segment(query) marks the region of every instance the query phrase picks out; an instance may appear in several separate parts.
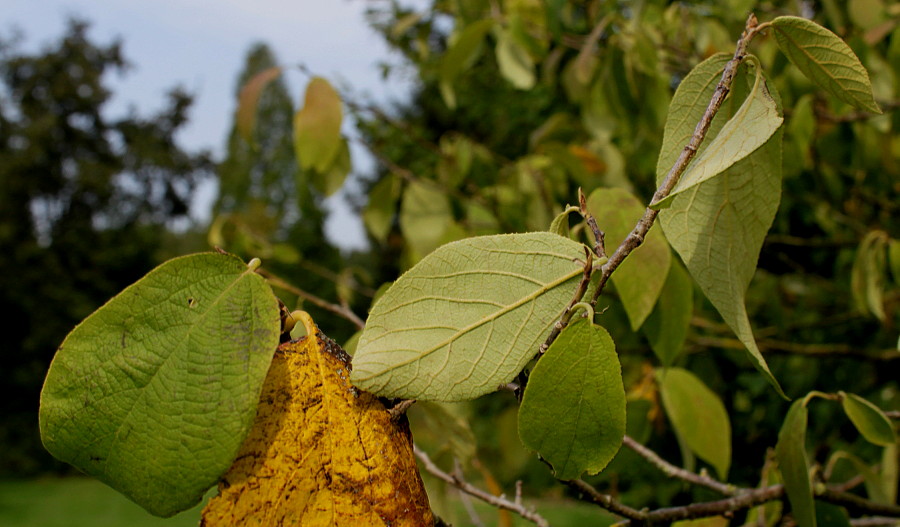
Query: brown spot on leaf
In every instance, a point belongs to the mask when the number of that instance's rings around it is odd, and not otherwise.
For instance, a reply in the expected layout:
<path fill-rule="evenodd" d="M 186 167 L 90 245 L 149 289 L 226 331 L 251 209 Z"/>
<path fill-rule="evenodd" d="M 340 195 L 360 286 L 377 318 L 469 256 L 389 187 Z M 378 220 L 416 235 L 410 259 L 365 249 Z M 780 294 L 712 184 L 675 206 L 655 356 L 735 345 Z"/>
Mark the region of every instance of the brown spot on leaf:
<path fill-rule="evenodd" d="M 370 394 L 361 391 L 357 397 L 345 374 L 349 366 L 346 353 L 328 338 L 319 334 L 279 346 L 264 384 L 254 425 L 235 462 L 219 486 L 219 495 L 211 500 L 203 511 L 201 526 L 301 525 L 306 526 L 432 526 L 433 519 L 413 455 L 411 434 L 405 421 L 395 422 L 382 404 Z"/>

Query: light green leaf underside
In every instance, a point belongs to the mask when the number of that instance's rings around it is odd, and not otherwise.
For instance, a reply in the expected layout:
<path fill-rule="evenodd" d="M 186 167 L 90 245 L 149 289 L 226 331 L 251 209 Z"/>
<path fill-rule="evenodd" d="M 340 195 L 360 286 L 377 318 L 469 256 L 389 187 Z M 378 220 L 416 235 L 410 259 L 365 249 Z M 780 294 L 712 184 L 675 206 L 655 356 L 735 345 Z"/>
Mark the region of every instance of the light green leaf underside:
<path fill-rule="evenodd" d="M 614 343 L 605 329 L 581 318 L 566 328 L 538 362 L 529 377 L 518 416 L 519 436 L 525 446 L 537 452 L 553 466 L 556 477 L 562 480 L 576 479 L 584 472 L 595 474 L 603 470 L 619 450 L 625 433 L 626 421 L 626 401 L 620 366 Z"/>
<path fill-rule="evenodd" d="M 756 79 L 750 93 L 738 110 L 719 131 L 702 153 L 698 155 L 685 172 L 671 193 L 664 199 L 651 205 L 656 208 L 666 207 L 677 196 L 718 175 L 762 146 L 781 126 L 783 119 L 775 101 L 769 93 L 761 72 L 757 69 Z"/>
<path fill-rule="evenodd" d="M 889 446 L 895 444 L 897 439 L 891 422 L 882 410 L 867 400 L 854 394 L 841 392 L 843 409 L 856 428 L 867 441 L 880 446 Z"/>
<path fill-rule="evenodd" d="M 765 144 L 718 175 L 687 190 L 673 199 L 670 207 L 660 211 L 659 220 L 669 244 L 678 252 L 695 281 L 747 349 L 751 361 L 780 394 L 784 395 L 755 343 L 744 303 L 745 294 L 754 273 L 764 238 L 773 221 L 780 200 L 781 184 L 782 132 L 779 128 Z M 714 91 L 724 60 L 723 56 L 714 56 L 695 68 L 678 88 L 671 105 L 657 171 L 657 181 L 661 182 L 680 152 L 680 145 L 687 144 Z M 736 78 L 731 94 L 712 123 L 708 136 L 714 137 L 743 101 L 750 88 L 747 83 L 746 66 L 742 66 Z M 769 92 L 778 104 L 778 95 L 770 85 Z"/>
<path fill-rule="evenodd" d="M 671 260 L 671 253 L 659 227 L 650 230 L 641 245 L 631 253 L 615 271 L 611 277 L 627 314 L 632 330 L 637 330 L 644 322 L 656 303 L 665 282 Z M 591 193 L 587 202 L 588 209 L 595 218 L 599 227 L 605 234 L 605 245 L 608 254 L 612 254 L 633 229 L 645 210 L 644 205 L 628 191 L 621 188 L 599 188 Z"/>
<path fill-rule="evenodd" d="M 501 75 L 516 88 L 522 90 L 529 90 L 534 87 L 536 79 L 533 61 L 525 48 L 515 41 L 508 31 L 500 30 L 496 32 L 497 41 L 495 51 L 497 62 Z"/>
<path fill-rule="evenodd" d="M 455 92 L 453 88 L 453 83 L 460 74 L 473 65 L 480 55 L 484 39 L 495 22 L 491 19 L 483 19 L 466 26 L 451 43 L 441 62 L 439 69 L 439 87 L 442 97 L 449 108 L 455 108 L 456 104 Z"/>
<path fill-rule="evenodd" d="M 254 419 L 260 390 L 279 339 L 280 323 L 277 301 L 263 278 L 249 270 L 238 258 L 220 254 L 199 254 L 178 258 L 161 265 L 96 311 L 69 334 L 53 359 L 41 396 L 40 427 L 43 444 L 54 456 L 107 483 L 155 515 L 168 516 L 193 506 L 230 466 Z"/>
<path fill-rule="evenodd" d="M 514 377 L 534 355 L 573 293 L 582 271 L 583 245 L 548 232 L 470 238 L 445 245 L 430 254 L 397 280 L 372 308 L 353 360 L 352 380 L 357 386 L 381 396 L 444 401 L 466 400 L 491 392 Z"/>
<path fill-rule="evenodd" d="M 776 18 L 771 22 L 778 46 L 794 65 L 808 78 L 822 88 L 856 108 L 880 114 L 881 110 L 875 101 L 868 73 L 850 47 L 839 37 L 827 29 L 809 20 L 799 17 L 784 16 Z"/>
<path fill-rule="evenodd" d="M 805 447 L 805 441 L 807 422 L 807 410 L 804 399 L 798 399 L 793 402 L 788 412 L 779 435 L 776 447 L 776 455 L 780 471 L 796 522 L 801 527 L 816 527 L 816 523 L 814 502 L 808 469 L 808 465 Z"/>
<path fill-rule="evenodd" d="M 689 275 L 681 263 L 675 258 L 670 265 L 667 277 L 655 308 L 647 318 L 642 328 L 654 353 L 664 366 L 669 367 L 682 351 L 693 314 L 693 284 Z"/>
<path fill-rule="evenodd" d="M 728 415 L 719 397 L 698 378 L 689 371 L 679 368 L 658 369 L 656 375 L 664 408 L 668 417 L 677 433 L 693 453 L 713 466 L 722 479 L 726 479 L 731 459 L 731 430 Z"/>

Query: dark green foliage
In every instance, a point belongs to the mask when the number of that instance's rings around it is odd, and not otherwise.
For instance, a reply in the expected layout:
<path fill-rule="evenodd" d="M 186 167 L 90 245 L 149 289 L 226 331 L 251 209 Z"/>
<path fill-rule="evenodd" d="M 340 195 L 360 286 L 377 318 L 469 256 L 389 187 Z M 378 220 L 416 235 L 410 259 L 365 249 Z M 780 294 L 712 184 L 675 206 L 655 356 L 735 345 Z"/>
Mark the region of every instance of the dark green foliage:
<path fill-rule="evenodd" d="M 109 74 L 125 72 L 127 65 L 118 42 L 103 46 L 91 42 L 85 22 L 72 21 L 61 39 L 35 55 L 24 52 L 11 43 L 2 40 L 0 62 L 0 246 L 0 309 L 5 350 L 0 357 L 0 412 L 5 417 L 0 425 L 0 474 L 35 472 L 50 463 L 38 444 L 36 411 L 40 386 L 53 353 L 68 331 L 107 299 L 148 271 L 158 261 L 155 257 L 167 222 L 186 218 L 192 192 L 201 179 L 207 176 L 212 165 L 207 155 L 183 151 L 175 142 L 174 135 L 185 124 L 192 97 L 180 89 L 170 92 L 165 109 L 149 117 L 134 114 L 112 119 L 105 106 L 112 95 L 107 86 Z"/>

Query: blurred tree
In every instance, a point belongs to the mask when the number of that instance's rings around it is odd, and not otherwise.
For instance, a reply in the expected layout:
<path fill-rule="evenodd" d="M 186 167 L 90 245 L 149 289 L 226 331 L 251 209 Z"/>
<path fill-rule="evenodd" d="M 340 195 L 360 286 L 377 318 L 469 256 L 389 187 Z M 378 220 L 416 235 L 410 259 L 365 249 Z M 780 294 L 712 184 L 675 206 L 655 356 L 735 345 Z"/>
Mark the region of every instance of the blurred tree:
<path fill-rule="evenodd" d="M 0 414 L 4 415 L 0 430 L 0 474 L 28 474 L 47 467 L 50 459 L 41 447 L 37 431 L 38 394 L 50 359 L 68 331 L 80 320 L 158 263 L 156 255 L 168 223 L 186 219 L 193 190 L 214 166 L 207 154 L 186 152 L 175 143 L 175 135 L 187 121 L 192 96 L 178 89 L 169 92 L 167 106 L 155 116 L 143 117 L 133 112 L 121 118 L 111 118 L 105 107 L 112 95 L 108 87 L 108 74 L 127 70 L 119 41 L 103 46 L 90 41 L 87 22 L 72 20 L 60 40 L 38 53 L 26 53 L 11 41 L 0 41 L 0 246 L 0 313 L 5 352 L 0 357 Z"/>
<path fill-rule="evenodd" d="M 325 298 L 335 298 L 337 282 L 354 282 L 351 275 L 339 276 L 343 265 L 340 251 L 328 241 L 324 233 L 325 213 L 319 204 L 322 199 L 298 165 L 292 137 L 294 105 L 282 75 L 266 84 L 259 95 L 251 142 L 240 133 L 237 110 L 228 140 L 226 157 L 218 168 L 220 186 L 218 198 L 214 206 L 215 218 L 210 230 L 210 243 L 247 258 L 260 257 L 266 261 L 266 267 L 310 294 Z M 270 48 L 264 43 L 257 43 L 248 50 L 244 68 L 237 80 L 236 97 L 244 85 L 258 74 L 278 65 L 277 60 Z M 331 314 L 319 311 L 315 306 L 307 305 L 319 320 L 334 321 Z M 285 302 L 291 303 L 294 299 L 283 295 Z"/>

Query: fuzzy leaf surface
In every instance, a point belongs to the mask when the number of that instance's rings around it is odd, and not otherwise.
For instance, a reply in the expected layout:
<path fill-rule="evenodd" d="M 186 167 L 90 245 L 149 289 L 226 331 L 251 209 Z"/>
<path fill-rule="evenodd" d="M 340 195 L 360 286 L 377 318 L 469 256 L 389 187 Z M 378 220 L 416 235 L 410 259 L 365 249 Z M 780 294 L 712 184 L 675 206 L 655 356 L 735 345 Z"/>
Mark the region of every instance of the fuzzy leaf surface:
<path fill-rule="evenodd" d="M 675 197 L 669 207 L 660 211 L 659 220 L 669 243 L 681 257 L 695 281 L 745 347 L 752 362 L 780 394 L 784 395 L 755 342 L 744 303 L 746 291 L 753 276 L 764 238 L 774 219 L 780 199 L 782 171 L 782 132 L 779 128 L 765 144 L 718 175 L 687 190 Z M 657 169 L 657 183 L 661 182 L 690 138 L 712 96 L 726 60 L 723 55 L 716 55 L 700 64 L 684 79 L 676 92 L 671 105 Z M 742 103 L 750 88 L 747 82 L 746 66 L 742 66 L 736 77 L 730 97 L 724 103 L 709 129 L 708 137 L 714 137 Z M 781 100 L 770 85 L 768 91 L 777 103 Z M 698 156 L 704 152 L 702 145 Z"/>
<path fill-rule="evenodd" d="M 605 329 L 585 319 L 581 319 L 565 328 L 537 363 L 530 375 L 519 411 L 518 424 L 519 435 L 525 446 L 537 452 L 553 466 L 557 479 L 568 480 L 579 478 L 585 471 L 593 475 L 603 470 L 620 449 L 626 426 L 626 401 L 620 365 L 613 340 Z"/>
<path fill-rule="evenodd" d="M 627 314 L 632 330 L 637 330 L 644 322 L 653 309 L 665 283 L 671 260 L 671 253 L 660 229 L 652 227 L 641 245 L 631 253 L 615 271 L 611 277 Z M 601 230 L 605 232 L 606 252 L 611 255 L 633 229 L 645 210 L 644 205 L 626 189 L 614 188 L 599 188 L 592 192 L 587 201 L 588 209 L 594 216 Z"/>
<path fill-rule="evenodd" d="M 194 505 L 228 468 L 250 428 L 265 375 L 279 340 L 280 322 L 278 303 L 266 281 L 236 257 L 219 254 L 198 254 L 167 261 L 101 307 L 71 332 L 53 359 L 41 396 L 40 427 L 43 444 L 53 455 L 108 484 L 157 516 L 169 516 Z"/>
<path fill-rule="evenodd" d="M 234 463 L 219 483 L 219 495 L 211 499 L 203 511 L 203 525 L 210 527 L 229 527 L 241 525 L 301 525 L 311 527 L 327 527 L 345 525 L 387 525 L 415 527 L 434 523 L 417 468 L 409 428 L 395 420 L 375 396 L 355 389 L 348 381 L 349 357 L 331 340 L 320 333 L 280 345 L 266 377 L 253 427 Z"/>
<path fill-rule="evenodd" d="M 874 98 L 868 73 L 850 47 L 839 37 L 827 29 L 807 19 L 791 16 L 782 16 L 776 18 L 771 22 L 778 46 L 793 64 L 808 78 L 819 86 L 843 101 L 859 109 L 873 112 L 878 114 L 882 112 Z"/>
<path fill-rule="evenodd" d="M 444 401 L 467 400 L 492 392 L 516 376 L 533 356 L 573 293 L 582 272 L 584 245 L 548 232 L 476 237 L 444 245 L 428 255 L 395 282 L 378 300 L 371 311 L 354 356 L 352 379 L 357 386 L 381 396 Z"/>
<path fill-rule="evenodd" d="M 776 455 L 780 471 L 796 522 L 801 527 L 816 527 L 815 507 L 808 469 L 808 465 L 805 445 L 808 414 L 804 398 L 793 401 L 781 429 L 776 447 Z"/>
<path fill-rule="evenodd" d="M 670 421 L 678 434 L 693 453 L 713 466 L 722 479 L 726 479 L 731 460 L 731 431 L 729 418 L 721 399 L 691 372 L 680 368 L 666 368 L 656 372 L 663 404 Z"/>

